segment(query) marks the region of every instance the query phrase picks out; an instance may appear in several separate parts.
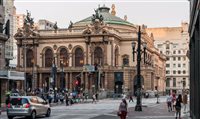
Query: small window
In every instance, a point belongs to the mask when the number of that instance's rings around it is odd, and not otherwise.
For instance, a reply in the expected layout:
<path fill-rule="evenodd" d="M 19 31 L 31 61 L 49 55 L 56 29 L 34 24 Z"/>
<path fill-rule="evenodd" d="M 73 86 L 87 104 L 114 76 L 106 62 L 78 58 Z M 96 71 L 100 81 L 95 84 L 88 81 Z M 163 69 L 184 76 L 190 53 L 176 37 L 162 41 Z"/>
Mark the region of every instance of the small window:
<path fill-rule="evenodd" d="M 178 54 L 181 54 L 181 52 L 182 51 L 178 50 Z"/>
<path fill-rule="evenodd" d="M 173 68 L 177 67 L 176 66 L 176 64 L 173 64 Z"/>
<path fill-rule="evenodd" d="M 173 57 L 173 61 L 176 61 L 176 57 Z"/>
<path fill-rule="evenodd" d="M 183 57 L 183 61 L 186 61 L 186 57 Z"/>
<path fill-rule="evenodd" d="M 182 71 L 178 70 L 178 74 L 181 74 L 181 72 Z"/>
<path fill-rule="evenodd" d="M 166 70 L 166 74 L 170 74 L 170 71 L 168 70 Z"/>
<path fill-rule="evenodd" d="M 173 87 L 176 87 L 176 78 L 173 78 Z"/>
<path fill-rule="evenodd" d="M 186 74 L 186 72 L 187 71 L 183 70 L 183 74 Z"/>
<path fill-rule="evenodd" d="M 173 70 L 173 74 L 176 74 L 176 72 L 177 71 Z"/>
<path fill-rule="evenodd" d="M 166 49 L 170 49 L 170 47 L 168 43 L 166 46 Z"/>
<path fill-rule="evenodd" d="M 186 66 L 185 62 L 183 65 L 184 69 Z"/>
<path fill-rule="evenodd" d="M 166 60 L 169 61 L 171 59 L 168 57 L 166 57 Z"/>
<path fill-rule="evenodd" d="M 178 61 L 182 60 L 181 59 L 181 57 L 178 57 Z"/>
<path fill-rule="evenodd" d="M 157 46 L 158 48 L 162 48 L 162 44 L 158 44 Z"/>
<path fill-rule="evenodd" d="M 176 51 L 174 49 L 173 54 L 176 54 Z"/>
<path fill-rule="evenodd" d="M 170 67 L 170 64 L 166 64 L 166 67 Z"/>
<path fill-rule="evenodd" d="M 178 67 L 181 67 L 181 64 L 178 64 Z"/>

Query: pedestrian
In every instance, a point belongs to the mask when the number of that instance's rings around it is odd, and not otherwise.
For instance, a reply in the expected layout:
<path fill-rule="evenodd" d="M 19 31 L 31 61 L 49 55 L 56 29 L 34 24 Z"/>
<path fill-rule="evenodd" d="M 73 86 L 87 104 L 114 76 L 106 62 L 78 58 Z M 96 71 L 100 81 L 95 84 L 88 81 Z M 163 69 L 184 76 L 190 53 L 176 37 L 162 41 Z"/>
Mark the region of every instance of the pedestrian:
<path fill-rule="evenodd" d="M 94 100 L 91 102 L 96 104 L 96 96 L 97 95 L 93 94 L 92 99 Z"/>
<path fill-rule="evenodd" d="M 186 105 L 187 107 L 188 98 L 187 93 L 184 93 L 183 98 L 183 100 L 184 112 L 186 112 Z"/>
<path fill-rule="evenodd" d="M 126 99 L 122 99 L 122 101 L 119 106 L 118 116 L 120 116 L 120 119 L 126 119 L 127 114 L 128 110 L 128 105 L 126 101 Z"/>
<path fill-rule="evenodd" d="M 175 111 L 176 98 L 176 96 L 174 92 L 172 95 L 172 102 L 173 106 L 172 110 Z"/>
<path fill-rule="evenodd" d="M 172 97 L 169 93 L 167 96 L 167 103 L 169 113 L 171 110 L 172 112 Z"/>
<path fill-rule="evenodd" d="M 133 97 L 131 94 L 129 97 L 129 102 L 132 102 L 130 101 L 134 102 Z"/>
<path fill-rule="evenodd" d="M 96 101 L 98 101 L 98 93 L 95 94 L 96 98 Z"/>
<path fill-rule="evenodd" d="M 183 95 L 179 94 L 177 99 L 176 100 L 176 106 L 175 104 L 176 112 L 176 119 L 179 117 L 179 119 L 181 119 L 181 106 L 182 100 L 182 96 Z"/>

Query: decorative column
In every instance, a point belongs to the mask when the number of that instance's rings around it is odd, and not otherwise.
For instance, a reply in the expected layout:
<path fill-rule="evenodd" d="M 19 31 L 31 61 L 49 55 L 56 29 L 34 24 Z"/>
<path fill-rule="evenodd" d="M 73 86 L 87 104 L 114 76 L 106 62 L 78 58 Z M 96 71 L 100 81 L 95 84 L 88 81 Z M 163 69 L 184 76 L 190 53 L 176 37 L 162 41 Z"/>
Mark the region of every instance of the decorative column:
<path fill-rule="evenodd" d="M 69 89 L 71 93 L 73 85 L 72 76 L 72 72 L 70 72 L 70 82 L 69 80 L 70 84 L 70 86 Z"/>
<path fill-rule="evenodd" d="M 42 77 L 42 73 L 39 73 L 39 87 L 42 88 L 43 88 L 43 84 Z"/>
<path fill-rule="evenodd" d="M 105 72 L 105 88 L 104 86 L 105 90 L 108 90 L 108 72 Z"/>
<path fill-rule="evenodd" d="M 88 92 L 89 87 L 88 86 L 88 73 L 86 71 L 85 76 L 85 92 Z"/>
<path fill-rule="evenodd" d="M 69 85 L 68 78 L 68 73 L 66 71 L 65 76 L 65 88 L 69 90 L 68 83 Z"/>

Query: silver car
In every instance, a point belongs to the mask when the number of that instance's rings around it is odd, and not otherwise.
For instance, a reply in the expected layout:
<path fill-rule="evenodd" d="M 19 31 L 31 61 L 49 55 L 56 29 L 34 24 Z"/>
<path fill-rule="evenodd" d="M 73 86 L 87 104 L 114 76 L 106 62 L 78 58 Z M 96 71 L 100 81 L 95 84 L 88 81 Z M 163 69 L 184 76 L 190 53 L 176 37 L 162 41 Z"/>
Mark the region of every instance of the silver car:
<path fill-rule="evenodd" d="M 39 97 L 35 96 L 17 96 L 13 97 L 11 96 L 10 102 L 7 106 L 7 115 L 9 119 L 12 119 L 17 116 L 25 116 L 29 118 L 30 119 L 34 119 L 37 117 L 35 116 L 42 115 L 46 115 L 44 116 L 49 117 L 51 113 L 51 109 L 49 104 L 46 101 Z"/>

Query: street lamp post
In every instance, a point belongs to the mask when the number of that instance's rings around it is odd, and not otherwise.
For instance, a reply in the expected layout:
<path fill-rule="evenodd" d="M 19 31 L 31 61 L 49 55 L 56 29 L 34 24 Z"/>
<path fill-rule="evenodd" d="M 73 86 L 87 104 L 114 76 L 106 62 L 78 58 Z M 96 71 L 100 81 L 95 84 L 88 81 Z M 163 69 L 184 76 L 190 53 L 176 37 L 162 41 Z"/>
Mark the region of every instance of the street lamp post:
<path fill-rule="evenodd" d="M 54 56 L 52 67 L 52 72 L 53 82 L 54 96 L 54 102 L 56 102 L 56 78 L 57 70 L 55 62 L 55 58 Z"/>
<path fill-rule="evenodd" d="M 137 53 L 137 92 L 136 90 L 137 96 L 137 100 L 135 108 L 135 111 L 142 111 L 142 108 L 141 95 L 142 97 L 141 92 L 141 87 L 142 89 L 141 82 L 141 71 L 140 67 L 141 57 L 141 51 L 142 53 L 141 46 L 141 34 L 140 27 L 139 25 L 138 38 L 137 51 L 138 52 L 134 51 L 136 43 L 134 42 L 132 42 L 132 46 L 133 52 L 132 51 L 133 55 L 133 62 L 134 60 L 134 53 Z M 145 61 L 145 56 L 146 44 L 144 41 L 143 45 L 144 51 L 143 50 L 144 56 L 144 63 Z"/>

